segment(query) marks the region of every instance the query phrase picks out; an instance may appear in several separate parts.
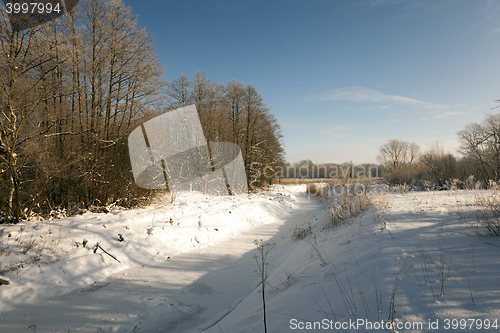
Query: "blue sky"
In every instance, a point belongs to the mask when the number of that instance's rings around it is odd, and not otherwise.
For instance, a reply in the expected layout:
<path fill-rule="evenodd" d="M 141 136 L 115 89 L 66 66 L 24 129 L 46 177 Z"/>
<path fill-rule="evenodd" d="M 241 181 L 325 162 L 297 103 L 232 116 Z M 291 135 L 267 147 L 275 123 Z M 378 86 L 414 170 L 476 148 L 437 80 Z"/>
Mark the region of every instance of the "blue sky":
<path fill-rule="evenodd" d="M 416 142 L 423 150 L 438 141 L 450 152 L 455 153 L 459 143 L 456 132 L 471 122 L 481 122 L 486 114 L 500 111 L 492 109 L 500 95 L 500 1 L 492 0 L 457 1 L 383 0 L 202 0 L 123 0 L 139 17 L 139 24 L 155 36 L 156 52 L 165 67 L 165 79 L 172 80 L 183 74 L 190 78 L 197 71 L 205 71 L 212 80 L 225 84 L 232 79 L 253 85 L 262 96 L 281 126 L 288 162 L 309 159 L 319 163 L 352 161 L 356 163 L 375 162 L 379 147 L 392 138 Z"/>

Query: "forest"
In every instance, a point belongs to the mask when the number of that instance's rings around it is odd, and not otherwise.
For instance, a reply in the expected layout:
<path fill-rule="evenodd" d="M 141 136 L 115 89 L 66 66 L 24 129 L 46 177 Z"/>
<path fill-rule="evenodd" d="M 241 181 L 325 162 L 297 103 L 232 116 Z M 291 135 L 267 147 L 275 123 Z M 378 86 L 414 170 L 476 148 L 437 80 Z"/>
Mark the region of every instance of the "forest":
<path fill-rule="evenodd" d="M 6 13 L 2 12 L 0 22 L 0 155 L 0 221 L 18 222 L 36 215 L 46 217 L 57 211 L 70 214 L 83 210 L 109 206 L 133 207 L 145 201 L 153 194 L 136 186 L 132 176 L 127 144 L 128 134 L 143 122 L 155 116 L 186 105 L 195 104 L 207 141 L 224 141 L 238 144 L 243 154 L 245 166 L 252 164 L 271 167 L 283 164 L 284 157 L 280 127 L 260 95 L 252 85 L 246 85 L 234 79 L 226 84 L 214 82 L 202 71 L 197 72 L 190 80 L 183 75 L 172 81 L 164 80 L 164 66 L 154 52 L 153 37 L 145 28 L 138 27 L 136 15 L 119 0 L 81 0 L 74 9 L 54 20 L 22 31 L 13 30 Z M 248 179 L 252 176 L 246 167 Z"/>

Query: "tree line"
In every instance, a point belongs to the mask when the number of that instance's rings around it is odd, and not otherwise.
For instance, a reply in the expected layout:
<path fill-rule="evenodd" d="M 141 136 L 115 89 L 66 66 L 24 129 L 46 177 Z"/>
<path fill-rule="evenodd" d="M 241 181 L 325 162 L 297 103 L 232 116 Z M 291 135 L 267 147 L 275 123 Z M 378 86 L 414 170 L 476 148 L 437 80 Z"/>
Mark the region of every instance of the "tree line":
<path fill-rule="evenodd" d="M 425 151 L 421 152 L 417 144 L 402 140 L 392 139 L 382 146 L 377 157 L 387 181 L 399 184 L 413 184 L 421 187 L 423 182 L 427 182 L 426 186 L 441 188 L 448 188 L 453 181 L 464 182 L 473 178 L 485 186 L 491 181 L 500 181 L 500 113 L 498 114 L 488 114 L 482 123 L 471 123 L 457 133 L 460 143 L 459 152 L 461 156 L 457 156 L 445 151 L 443 147 L 437 143 L 433 145 Z"/>
<path fill-rule="evenodd" d="M 234 80 L 225 85 L 213 82 L 201 71 L 190 80 L 183 76 L 170 82 L 163 79 L 163 67 L 154 51 L 152 36 L 143 28 L 138 27 L 136 16 L 119 0 L 82 0 L 74 10 L 53 21 L 22 31 L 13 31 L 4 10 L 0 15 L 0 218 L 16 222 L 35 214 L 46 214 L 56 210 L 108 205 L 112 203 L 129 207 L 150 193 L 135 186 L 130 166 L 127 143 L 128 134 L 141 123 L 157 115 L 182 106 L 196 104 L 203 129 L 208 141 L 225 141 L 240 145 L 246 166 L 255 161 L 263 166 L 281 164 L 284 158 L 279 125 L 260 96 L 253 87 Z"/>
<path fill-rule="evenodd" d="M 342 179 L 365 178 L 382 178 L 386 181 L 393 184 L 408 184 L 422 189 L 435 188 L 444 189 L 449 188 L 454 184 L 459 187 L 462 185 L 467 187 L 474 186 L 479 182 L 480 186 L 486 187 L 491 181 L 500 182 L 500 114 L 488 114 L 481 123 L 471 123 L 457 133 L 460 143 L 457 156 L 448 152 L 437 142 L 424 151 L 415 143 L 397 139 L 391 139 L 379 148 L 379 153 L 377 157 L 378 164 L 372 164 L 368 163 L 356 165 L 351 162 L 339 163 L 315 163 L 310 160 L 304 160 L 293 163 L 285 163 L 277 167 L 272 174 L 267 174 L 267 178 L 295 178 L 310 179 L 333 178 Z"/>

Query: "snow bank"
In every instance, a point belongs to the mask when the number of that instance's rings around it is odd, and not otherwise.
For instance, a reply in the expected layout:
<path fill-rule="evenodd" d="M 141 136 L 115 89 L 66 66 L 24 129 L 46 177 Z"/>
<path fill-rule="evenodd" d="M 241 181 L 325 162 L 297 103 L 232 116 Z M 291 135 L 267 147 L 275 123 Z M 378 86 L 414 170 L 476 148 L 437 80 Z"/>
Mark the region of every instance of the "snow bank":
<path fill-rule="evenodd" d="M 371 208 L 351 223 L 336 229 L 322 230 L 315 228 L 313 234 L 293 244 L 285 256 L 270 256 L 269 263 L 273 268 L 267 280 L 266 294 L 267 326 L 269 332 L 312 332 L 337 329 L 348 332 L 445 332 L 461 330 L 478 331 L 497 330 L 500 326 L 500 258 L 499 254 L 500 242 L 497 238 L 476 236 L 470 227 L 476 217 L 473 212 L 473 197 L 477 191 L 443 191 L 439 192 L 411 192 L 407 194 L 387 194 L 385 198 L 377 197 L 377 208 Z M 222 320 L 205 332 L 238 332 L 263 331 L 262 294 L 256 289 Z"/>
<path fill-rule="evenodd" d="M 289 213 L 292 209 L 296 200 L 293 193 L 283 187 L 274 187 L 268 192 L 248 195 L 227 197 L 210 197 L 199 194 L 189 193 L 179 196 L 175 205 L 157 206 L 125 211 L 113 211 L 106 214 L 88 213 L 78 216 L 51 221 L 13 225 L 3 225 L 0 229 L 0 273 L 11 280 L 11 285 L 0 285 L 0 311 L 4 311 L 21 304 L 65 294 L 73 290 L 91 285 L 103 280 L 110 275 L 132 267 L 139 267 L 169 260 L 179 254 L 209 246 L 227 237 L 237 235 L 251 227 L 267 224 Z M 103 249 L 118 259 L 120 263 L 100 249 L 94 250 L 97 243 Z"/>

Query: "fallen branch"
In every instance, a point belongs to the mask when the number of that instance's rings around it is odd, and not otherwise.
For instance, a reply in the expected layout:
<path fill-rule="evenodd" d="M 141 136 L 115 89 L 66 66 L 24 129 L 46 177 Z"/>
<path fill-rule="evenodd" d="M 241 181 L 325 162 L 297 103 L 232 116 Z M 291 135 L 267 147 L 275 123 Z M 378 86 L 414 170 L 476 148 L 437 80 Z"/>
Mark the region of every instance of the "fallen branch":
<path fill-rule="evenodd" d="M 105 250 L 100 246 L 98 242 L 97 241 L 94 251 L 95 254 L 98 248 L 100 248 L 103 252 L 107 254 L 114 259 L 120 263 L 121 263 L 117 258 Z"/>

